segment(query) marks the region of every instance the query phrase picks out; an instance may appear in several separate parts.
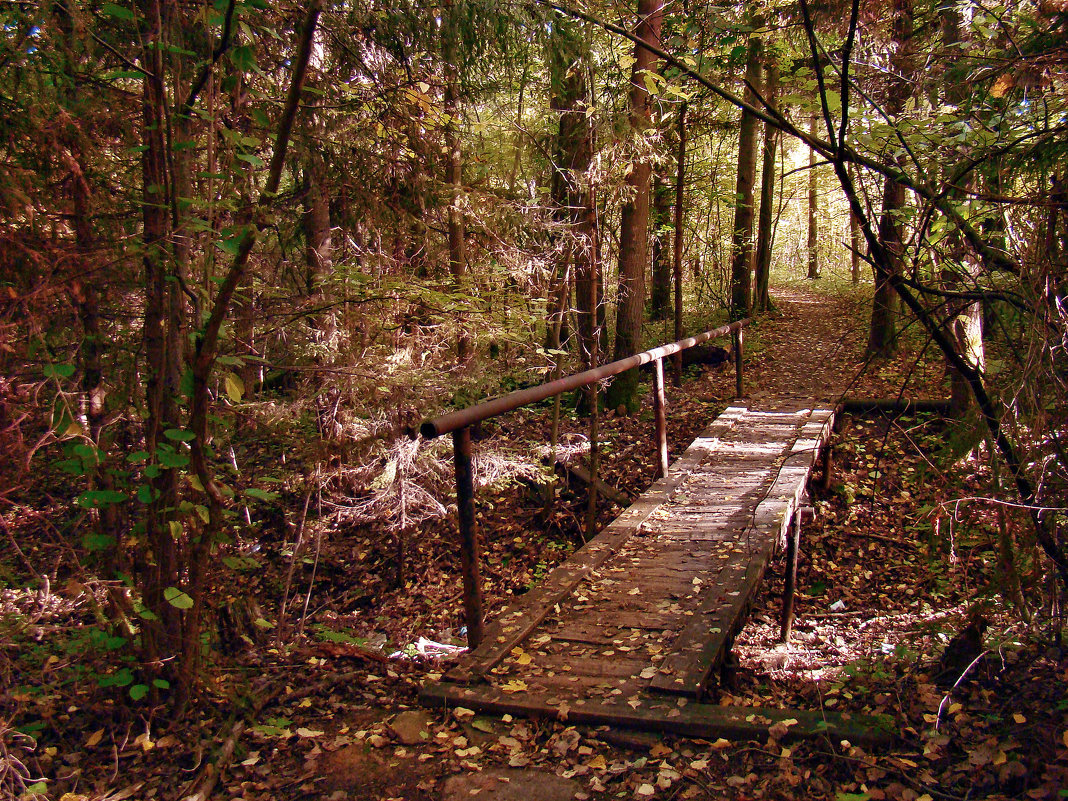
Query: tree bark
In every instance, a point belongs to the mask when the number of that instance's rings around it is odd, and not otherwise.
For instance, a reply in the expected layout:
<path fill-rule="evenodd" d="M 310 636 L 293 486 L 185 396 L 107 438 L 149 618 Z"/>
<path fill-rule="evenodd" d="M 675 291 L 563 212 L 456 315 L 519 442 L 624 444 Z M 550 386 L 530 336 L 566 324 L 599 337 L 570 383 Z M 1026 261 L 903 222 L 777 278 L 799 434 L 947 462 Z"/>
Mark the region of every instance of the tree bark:
<path fill-rule="evenodd" d="M 849 218 L 850 230 L 850 235 L 851 279 L 854 286 L 859 285 L 861 273 L 861 249 L 863 246 L 863 241 L 858 220 L 854 213 L 850 212 Z"/>
<path fill-rule="evenodd" d="M 903 224 L 899 215 L 905 207 L 905 185 L 888 176 L 884 180 L 882 207 L 877 234 L 889 258 L 875 264 L 875 287 L 867 351 L 871 355 L 885 357 L 893 355 L 898 349 L 897 324 L 899 301 L 894 288 L 894 277 L 903 275 L 903 255 L 904 243 Z M 912 0 L 893 0 L 891 34 L 894 50 L 890 58 L 891 68 L 888 74 L 887 98 L 884 110 L 892 120 L 901 115 L 912 92 L 910 80 L 914 73 L 913 14 Z M 896 165 L 902 170 L 905 165 L 905 155 L 899 155 Z"/>
<path fill-rule="evenodd" d="M 948 303 L 950 315 L 949 334 L 961 355 L 980 375 L 985 375 L 985 353 L 983 341 L 983 307 L 981 302 L 953 300 Z M 959 234 L 954 231 L 948 239 L 950 246 L 949 263 L 943 273 L 947 289 L 970 291 L 976 288 L 982 269 L 976 254 L 970 249 Z M 944 47 L 947 53 L 959 49 L 966 36 L 961 11 L 953 4 L 948 4 L 941 9 Z M 972 406 L 972 393 L 966 376 L 947 362 L 951 386 L 951 414 L 958 419 L 963 418 Z M 958 106 L 966 100 L 969 90 L 964 75 L 953 76 L 951 72 L 943 82 L 947 101 Z M 975 176 L 974 172 L 948 194 L 951 199 L 958 199 L 967 194 L 974 188 Z"/>
<path fill-rule="evenodd" d="M 761 189 L 755 262 L 755 278 L 754 307 L 761 312 L 768 312 L 771 307 L 769 288 L 773 244 L 773 218 L 775 191 L 776 158 L 779 135 L 778 128 L 765 121 L 764 128 L 761 177 Z M 779 89 L 779 72 L 776 64 L 770 59 L 765 70 L 764 94 L 766 101 L 774 107 Z"/>
<path fill-rule="evenodd" d="M 164 599 L 164 590 L 178 583 L 177 543 L 170 530 L 177 505 L 177 471 L 161 463 L 161 454 L 171 447 L 161 440 L 166 430 L 179 427 L 177 400 L 181 353 L 177 346 L 183 322 L 177 313 L 177 283 L 172 273 L 173 263 L 166 136 L 167 116 L 164 77 L 165 32 L 167 7 L 161 0 L 146 0 L 144 11 L 145 24 L 143 60 L 146 67 L 142 100 L 142 224 L 145 303 L 143 330 L 146 376 L 145 450 L 149 455 L 148 466 L 154 473 L 145 484 L 151 499 L 146 505 L 145 530 L 147 549 L 153 557 L 138 564 L 144 604 L 156 619 L 144 620 L 141 640 L 146 665 L 159 676 L 176 679 L 173 657 L 180 648 L 180 617 L 177 610 Z"/>
<path fill-rule="evenodd" d="M 677 125 L 678 133 L 677 169 L 675 184 L 673 258 L 674 306 L 674 333 L 676 341 L 681 340 L 683 336 L 683 238 L 685 207 L 685 182 L 686 136 L 687 132 L 686 125 L 687 104 L 684 102 L 680 105 Z M 674 382 L 676 386 L 681 386 L 682 370 L 682 352 L 674 355 L 673 364 Z"/>
<path fill-rule="evenodd" d="M 645 278 L 649 257 L 649 222 L 651 161 L 644 152 L 636 157 L 626 178 L 627 198 L 622 208 L 619 250 L 616 332 L 613 358 L 622 359 L 640 350 L 645 298 Z M 636 44 L 629 96 L 631 127 L 635 136 L 642 136 L 650 124 L 650 97 L 644 79 L 655 72 L 657 57 L 640 44 Z M 640 40 L 659 47 L 664 0 L 637 0 L 639 22 L 635 32 Z M 622 406 L 632 413 L 638 406 L 638 375 L 636 371 L 629 371 L 615 378 L 608 391 L 607 402 L 610 408 Z"/>
<path fill-rule="evenodd" d="M 743 109 L 739 132 L 735 206 L 731 251 L 731 320 L 737 320 L 746 317 L 750 312 L 751 265 L 753 250 L 754 187 L 756 174 L 756 159 L 757 117 Z M 757 36 L 750 36 L 747 51 L 745 75 L 746 87 L 744 95 L 746 102 L 753 106 L 756 101 L 755 87 L 759 86 L 761 42 Z"/>
<path fill-rule="evenodd" d="M 652 276 L 650 294 L 650 319 L 659 321 L 668 319 L 671 311 L 671 283 L 672 267 L 669 244 L 669 228 L 672 188 L 657 175 L 654 180 L 653 197 Z"/>
<path fill-rule="evenodd" d="M 818 254 L 818 192 L 817 169 L 817 155 L 816 150 L 809 148 L 808 176 L 808 202 L 807 206 L 808 216 L 807 239 L 807 278 L 812 280 L 820 278 Z M 814 137 L 817 131 L 818 115 L 813 114 L 810 121 L 810 132 Z"/>
<path fill-rule="evenodd" d="M 572 267 L 557 267 L 565 279 L 570 272 L 575 285 L 575 306 L 577 335 L 584 363 L 591 367 L 596 350 L 595 341 L 599 327 L 598 314 L 600 294 L 597 217 L 589 171 L 593 158 L 593 129 L 588 115 L 589 95 L 585 64 L 581 56 L 582 45 L 575 31 L 563 24 L 553 30 L 556 37 L 551 53 L 550 72 L 550 108 L 559 118 L 552 189 L 557 218 L 565 227 L 563 252 Z M 566 279 L 561 291 L 569 292 Z"/>
<path fill-rule="evenodd" d="M 445 84 L 443 102 L 446 117 L 445 130 L 445 145 L 447 154 L 446 182 L 449 193 L 448 220 L 448 260 L 456 291 L 463 292 L 467 269 L 463 177 L 463 165 L 459 123 L 460 105 L 459 73 L 455 34 L 451 23 L 447 18 L 442 27 L 442 49 Z M 466 327 L 466 321 L 461 318 L 458 322 L 460 329 L 457 339 L 457 359 L 462 364 L 468 362 L 471 355 L 471 340 Z M 452 11 L 452 2 L 446 2 L 447 13 Z"/>

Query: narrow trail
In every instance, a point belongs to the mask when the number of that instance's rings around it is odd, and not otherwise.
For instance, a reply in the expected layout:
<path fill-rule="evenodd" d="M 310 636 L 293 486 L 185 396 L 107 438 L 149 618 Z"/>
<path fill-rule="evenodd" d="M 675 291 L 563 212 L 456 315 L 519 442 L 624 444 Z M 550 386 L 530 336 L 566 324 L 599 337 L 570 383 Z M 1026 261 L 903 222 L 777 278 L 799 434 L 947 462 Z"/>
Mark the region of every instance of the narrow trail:
<path fill-rule="evenodd" d="M 751 408 L 760 409 L 788 408 L 803 403 L 834 404 L 847 389 L 865 362 L 863 331 L 857 331 L 855 311 L 847 300 L 796 287 L 785 287 L 772 292 L 779 313 L 759 320 L 759 336 L 764 348 L 748 368 L 746 400 Z"/>

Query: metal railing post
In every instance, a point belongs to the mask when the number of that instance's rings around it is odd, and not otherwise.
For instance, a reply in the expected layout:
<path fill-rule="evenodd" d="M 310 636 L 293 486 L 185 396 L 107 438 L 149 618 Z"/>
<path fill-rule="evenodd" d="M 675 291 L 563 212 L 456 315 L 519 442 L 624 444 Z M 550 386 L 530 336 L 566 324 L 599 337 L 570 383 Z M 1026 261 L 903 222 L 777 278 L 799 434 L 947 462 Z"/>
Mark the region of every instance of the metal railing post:
<path fill-rule="evenodd" d="M 742 356 L 742 328 L 748 320 L 742 320 L 600 366 L 496 398 L 425 421 L 420 425 L 419 432 L 427 440 L 450 433 L 453 437 L 463 588 L 463 600 L 468 643 L 472 649 L 478 647 L 484 636 L 483 602 L 480 573 L 480 550 L 475 521 L 474 490 L 470 425 L 574 389 L 591 386 L 601 380 L 654 361 L 654 407 L 657 427 L 658 469 L 661 477 L 666 476 L 668 467 L 663 359 L 714 338 L 733 333 L 737 378 L 737 395 L 743 393 Z M 595 430 L 591 439 L 591 459 L 596 462 Z M 597 492 L 591 488 L 591 498 L 595 498 Z"/>
<path fill-rule="evenodd" d="M 734 351 L 736 375 L 736 397 L 742 397 L 744 393 L 743 354 L 744 339 L 743 326 L 739 325 L 734 331 Z"/>
<path fill-rule="evenodd" d="M 667 476 L 669 463 L 667 436 L 666 407 L 664 380 L 663 359 L 658 357 L 654 360 L 653 383 L 653 401 L 657 443 L 658 447 L 658 478 Z"/>
<path fill-rule="evenodd" d="M 461 552 L 461 564 L 463 587 L 463 598 L 468 645 L 473 651 L 483 639 L 483 618 L 478 535 L 475 524 L 474 491 L 471 434 L 468 425 L 453 431 L 454 459 Z"/>
<path fill-rule="evenodd" d="M 780 641 L 786 643 L 790 641 L 794 619 L 794 605 L 796 590 L 796 581 L 798 562 L 798 552 L 802 518 L 802 511 L 798 508 L 794 513 L 787 541 L 786 570 L 782 607 L 780 634 Z"/>

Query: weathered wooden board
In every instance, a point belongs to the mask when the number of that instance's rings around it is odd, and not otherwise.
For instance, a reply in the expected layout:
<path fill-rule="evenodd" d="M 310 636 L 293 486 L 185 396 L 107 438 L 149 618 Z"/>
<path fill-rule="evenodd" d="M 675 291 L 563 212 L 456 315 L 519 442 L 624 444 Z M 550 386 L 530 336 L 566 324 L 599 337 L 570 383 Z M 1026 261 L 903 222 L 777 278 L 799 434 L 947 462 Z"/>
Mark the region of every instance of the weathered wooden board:
<path fill-rule="evenodd" d="M 885 747 L 894 741 L 893 721 L 882 715 L 869 716 L 806 710 L 789 710 L 749 707 L 729 707 L 691 702 L 680 705 L 670 699 L 648 701 L 621 693 L 611 698 L 572 698 L 536 693 L 508 693 L 482 687 L 471 688 L 441 683 L 426 686 L 420 697 L 425 705 L 445 708 L 466 707 L 490 713 L 546 718 L 593 726 L 606 725 L 710 739 L 722 737 L 739 742 L 767 738 L 771 727 L 781 724 L 785 731 L 780 739 L 784 742 L 805 738 L 824 736 L 836 744 L 843 740 L 866 748 Z"/>

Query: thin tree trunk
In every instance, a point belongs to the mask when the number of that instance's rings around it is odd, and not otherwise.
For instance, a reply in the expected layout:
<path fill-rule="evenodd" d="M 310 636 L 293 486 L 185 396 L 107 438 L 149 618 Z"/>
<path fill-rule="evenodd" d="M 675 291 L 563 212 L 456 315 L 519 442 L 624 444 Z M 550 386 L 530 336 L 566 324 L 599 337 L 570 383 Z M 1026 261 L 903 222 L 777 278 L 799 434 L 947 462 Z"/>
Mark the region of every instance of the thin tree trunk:
<path fill-rule="evenodd" d="M 820 278 L 818 255 L 818 197 L 817 164 L 817 155 L 815 150 L 810 148 L 809 153 L 808 184 L 808 202 L 807 206 L 808 216 L 807 241 L 807 278 L 812 280 Z M 814 137 L 817 132 L 818 115 L 814 113 L 810 121 L 810 132 Z"/>
<path fill-rule="evenodd" d="M 640 349 L 645 297 L 645 278 L 649 256 L 649 222 L 651 162 L 643 153 L 636 158 L 626 179 L 627 197 L 622 210 L 619 247 L 616 333 L 614 351 L 614 359 L 625 358 Z M 653 52 L 636 44 L 629 96 L 630 120 L 633 136 L 643 136 L 650 123 L 650 97 L 645 84 L 646 76 L 655 72 L 657 59 Z M 664 0 L 638 0 L 638 24 L 635 34 L 643 41 L 659 47 Z M 609 408 L 620 406 L 633 413 L 638 405 L 638 371 L 629 371 L 616 377 L 609 389 L 607 401 Z"/>
<path fill-rule="evenodd" d="M 179 678 L 185 686 L 177 691 L 180 700 L 186 691 L 200 657 L 200 627 L 204 607 L 203 578 L 210 546 L 221 524 L 226 498 L 215 481 L 208 460 L 208 429 L 211 399 L 209 384 L 218 353 L 220 331 L 229 314 L 234 294 L 246 275 L 249 259 L 264 225 L 267 205 L 273 203 L 278 192 L 285 160 L 303 89 L 322 0 L 310 0 L 303 21 L 297 51 L 292 60 L 292 77 L 277 128 L 272 155 L 263 189 L 256 203 L 239 214 L 239 227 L 244 233 L 229 269 L 221 282 L 209 315 L 196 339 L 192 367 L 193 386 L 189 425 L 193 438 L 189 444 L 192 465 L 207 500 L 208 515 L 189 560 L 189 586 L 193 604 L 188 610 L 184 630 L 184 641 Z"/>
<path fill-rule="evenodd" d="M 882 208 L 878 230 L 879 238 L 888 256 L 887 261 L 875 263 L 876 274 L 868 348 L 870 354 L 883 357 L 892 355 L 898 350 L 897 325 L 899 297 L 894 288 L 894 277 L 903 275 L 903 259 L 904 238 L 900 213 L 905 208 L 905 187 L 888 177 L 884 181 Z M 896 48 L 890 59 L 888 98 L 885 105 L 886 112 L 892 120 L 901 115 L 912 92 L 909 79 L 914 74 L 912 37 L 913 19 L 912 0 L 894 0 L 891 38 Z M 905 156 L 898 156 L 899 167 L 905 167 Z"/>
<path fill-rule="evenodd" d="M 558 220 L 566 226 L 564 251 L 572 267 L 570 271 L 575 287 L 576 325 L 581 354 L 588 366 L 593 366 L 593 355 L 597 350 L 595 339 L 598 331 L 599 269 L 597 218 L 589 172 L 593 157 L 593 130 L 587 110 L 589 106 L 589 94 L 585 66 L 580 55 L 583 47 L 574 28 L 562 23 L 554 31 L 557 38 L 552 48 L 550 68 L 550 107 L 559 117 L 552 191 Z M 565 300 L 569 291 L 566 267 L 559 267 L 565 278 L 562 289 Z"/>
<path fill-rule="evenodd" d="M 153 558 L 139 565 L 144 605 L 155 617 L 144 621 L 141 640 L 146 664 L 159 675 L 176 679 L 173 658 L 180 646 L 180 618 L 177 610 L 164 599 L 164 590 L 178 583 L 176 541 L 170 529 L 177 505 L 177 470 L 161 468 L 160 457 L 163 432 L 179 427 L 177 401 L 180 352 L 175 347 L 175 331 L 181 329 L 181 319 L 175 319 L 173 297 L 178 289 L 172 275 L 171 222 L 167 201 L 170 177 L 167 169 L 165 67 L 165 5 L 159 0 L 145 0 L 144 64 L 147 68 L 143 83 L 142 114 L 142 176 L 143 262 L 145 273 L 145 305 L 143 329 L 146 375 L 145 451 L 149 454 L 149 465 L 156 473 L 148 482 L 152 499 L 145 508 L 145 543 Z"/>
<path fill-rule="evenodd" d="M 746 317 L 750 312 L 751 265 L 753 250 L 753 222 L 754 188 L 756 173 L 756 151 L 757 117 L 743 110 L 739 131 L 738 148 L 738 166 L 736 182 L 735 204 L 731 251 L 731 318 L 735 320 Z M 745 77 L 746 83 L 745 100 L 752 105 L 756 104 L 756 89 L 760 80 L 760 68 L 761 40 L 755 36 L 750 36 L 747 51 Z"/>
<path fill-rule="evenodd" d="M 445 146 L 448 154 L 446 183 L 449 188 L 448 227 L 448 242 L 449 268 L 457 291 L 464 291 L 464 278 L 467 273 L 464 211 L 463 166 L 459 124 L 460 102 L 459 72 L 455 36 L 452 25 L 447 19 L 442 28 L 442 51 L 444 63 L 445 83 L 443 104 L 446 117 L 445 132 Z M 466 363 L 471 357 L 471 343 L 465 321 L 461 318 L 457 344 L 457 357 L 460 363 Z M 446 2 L 446 11 L 452 11 L 452 2 Z"/>
<path fill-rule="evenodd" d="M 778 128 L 765 122 L 763 142 L 761 180 L 761 195 L 758 220 L 758 229 L 755 260 L 755 284 L 754 305 L 757 310 L 765 312 L 771 308 L 769 288 L 773 243 L 773 223 L 776 179 L 775 181 L 777 146 L 779 134 Z M 764 96 L 768 103 L 774 106 L 777 100 L 779 85 L 779 70 L 773 60 L 768 61 L 764 86 Z"/>
<path fill-rule="evenodd" d="M 685 207 L 685 193 L 686 123 L 687 104 L 684 102 L 680 105 L 677 125 L 678 131 L 677 171 L 675 184 L 673 258 L 674 304 L 674 333 L 676 342 L 683 338 L 683 238 Z M 681 352 L 673 356 L 674 382 L 676 386 L 681 386 L 682 370 L 682 357 Z"/>
<path fill-rule="evenodd" d="M 670 214 L 672 187 L 665 183 L 658 174 L 654 181 L 653 198 L 652 277 L 650 293 L 650 320 L 665 320 L 669 317 L 671 309 L 671 283 L 672 265 L 670 259 L 668 243 L 668 225 Z"/>
<path fill-rule="evenodd" d="M 849 219 L 850 227 L 851 271 L 852 285 L 859 285 L 861 273 L 861 257 L 860 253 L 863 243 L 859 223 L 855 214 L 850 212 Z"/>
<path fill-rule="evenodd" d="M 950 335 L 962 357 L 979 373 L 985 375 L 985 354 L 983 342 L 983 307 L 980 301 L 967 302 L 951 301 L 949 311 L 956 313 L 949 323 Z M 950 237 L 951 250 L 950 257 L 952 261 L 943 272 L 948 288 L 970 291 L 977 287 L 982 268 L 976 255 L 957 234 Z M 947 363 L 951 381 L 951 414 L 958 419 L 963 418 L 972 406 L 972 393 L 966 376 Z M 951 3 L 941 9 L 943 32 L 943 45 L 948 52 L 958 49 L 966 34 L 960 10 Z M 950 81 L 944 81 L 947 102 L 959 105 L 965 101 L 969 91 L 967 84 Z M 970 192 L 975 182 L 974 172 L 950 195 L 958 198 Z"/>

